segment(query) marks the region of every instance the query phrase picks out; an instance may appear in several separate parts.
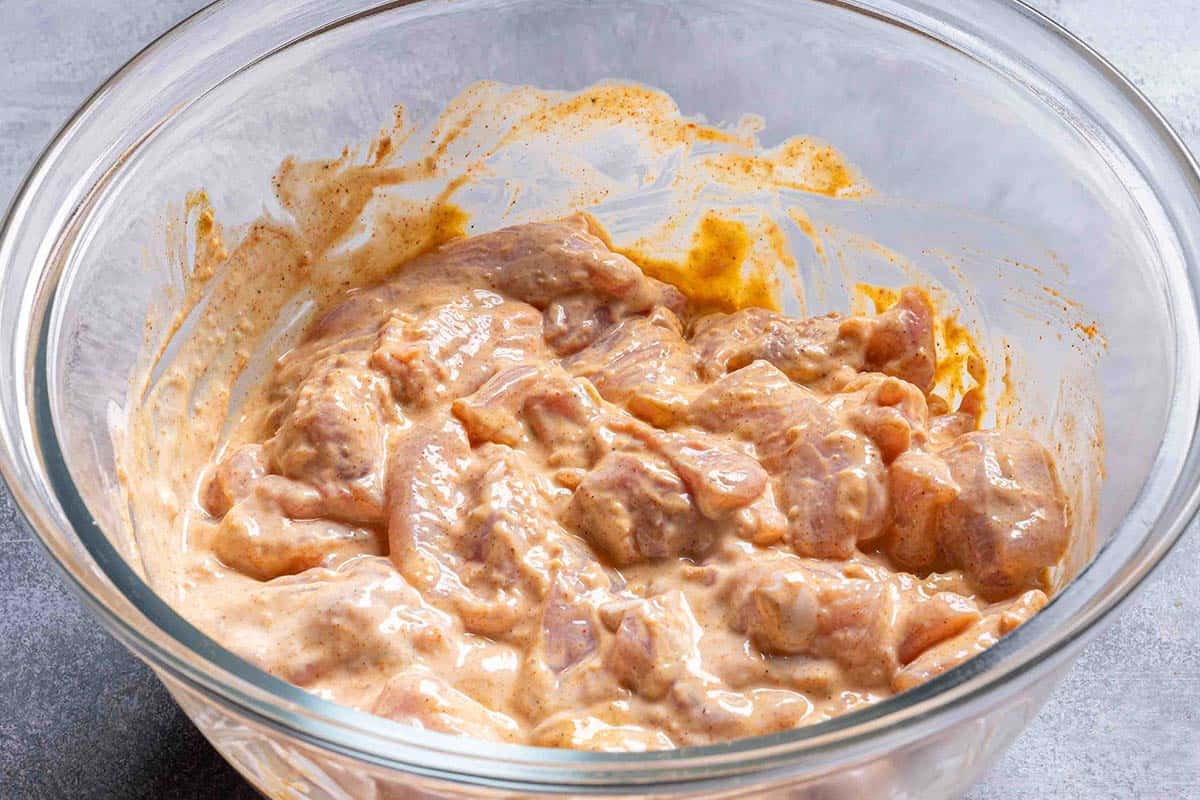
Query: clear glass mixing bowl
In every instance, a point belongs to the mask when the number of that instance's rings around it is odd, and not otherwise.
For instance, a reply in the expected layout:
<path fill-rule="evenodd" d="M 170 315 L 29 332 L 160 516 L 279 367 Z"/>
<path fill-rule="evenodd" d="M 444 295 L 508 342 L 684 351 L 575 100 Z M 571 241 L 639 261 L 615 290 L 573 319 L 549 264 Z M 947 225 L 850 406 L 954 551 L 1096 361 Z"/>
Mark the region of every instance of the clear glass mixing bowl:
<path fill-rule="evenodd" d="M 961 792 L 1020 731 L 1083 644 L 1165 553 L 1191 519 L 1197 503 L 1196 421 L 1200 383 L 1196 280 L 1200 256 L 1200 187 L 1195 164 L 1161 118 L 1121 76 L 1077 40 L 1022 4 L 989 0 L 936 4 L 910 0 L 675 2 L 668 0 L 452 0 L 414 4 L 334 0 L 217 3 L 163 36 L 97 91 L 46 150 L 11 209 L 0 245 L 0 394 L 3 473 L 23 511 L 70 582 L 109 631 L 154 668 L 211 742 L 258 787 L 272 797 L 512 796 L 538 793 L 786 797 L 949 797 Z M 122 559 L 108 422 L 125 400 L 128 376 L 141 347 L 146 310 L 177 278 L 151 256 L 167 207 L 191 188 L 205 187 L 226 223 L 256 217 L 272 172 L 285 153 L 322 157 L 374 134 L 398 101 L 420 118 L 432 115 L 464 85 L 482 78 L 568 89 L 613 77 L 638 80 L 671 92 L 685 112 L 717 121 L 756 111 L 767 118 L 766 145 L 795 132 L 835 142 L 883 193 L 990 219 L 1056 253 L 1071 268 L 1057 275 L 1065 294 L 1081 302 L 1108 340 L 1095 371 L 1108 452 L 1094 560 L 1043 612 L 982 656 L 918 689 L 828 723 L 727 745 L 639 755 L 601 755 L 492 744 L 427 733 L 333 705 L 262 673 L 204 636 L 162 602 Z M 972 273 L 990 324 L 1035 350 L 1027 403 L 1052 430 L 1063 410 L 1055 406 L 1056 371 L 1073 362 L 1076 341 L 1034 330 L 1024 309 L 1000 290 L 1001 276 Z M 910 214 L 899 233 L 866 225 L 865 236 L 935 243 L 955 238 L 950 216 Z"/>

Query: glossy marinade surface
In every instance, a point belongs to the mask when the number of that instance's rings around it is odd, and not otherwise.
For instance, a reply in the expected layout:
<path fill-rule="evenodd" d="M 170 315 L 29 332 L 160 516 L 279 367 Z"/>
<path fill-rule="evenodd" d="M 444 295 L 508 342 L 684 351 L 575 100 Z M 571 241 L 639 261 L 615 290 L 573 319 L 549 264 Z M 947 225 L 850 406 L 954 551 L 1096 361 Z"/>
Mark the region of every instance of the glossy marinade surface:
<path fill-rule="evenodd" d="M 980 431 L 971 401 L 953 411 L 931 393 L 936 368 L 933 311 L 921 290 L 908 289 L 882 314 L 795 319 L 760 308 L 710 313 L 610 249 L 587 216 L 576 216 L 457 240 L 412 260 L 377 287 L 350 292 L 315 321 L 301 342 L 280 359 L 198 489 L 182 608 L 220 642 L 274 674 L 338 702 L 434 730 L 547 746 L 626 751 L 709 743 L 811 724 L 914 686 L 983 650 L 1045 605 L 1048 576 L 1069 544 L 1069 511 L 1051 456 L 1036 440 L 1017 430 Z"/>

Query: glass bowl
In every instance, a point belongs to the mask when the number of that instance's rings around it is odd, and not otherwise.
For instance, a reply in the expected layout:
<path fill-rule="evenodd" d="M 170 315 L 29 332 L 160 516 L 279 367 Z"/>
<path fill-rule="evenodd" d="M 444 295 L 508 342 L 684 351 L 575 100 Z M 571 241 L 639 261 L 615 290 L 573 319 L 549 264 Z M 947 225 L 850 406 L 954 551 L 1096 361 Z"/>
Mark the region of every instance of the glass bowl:
<path fill-rule="evenodd" d="M 1200 187 L 1195 163 L 1159 115 L 1117 72 L 1073 37 L 1023 4 L 993 0 L 933 4 L 912 0 L 673 2 L 669 0 L 450 0 L 415 4 L 327 0 L 216 3 L 163 36 L 108 81 L 77 113 L 42 155 L 11 208 L 0 244 L 0 329 L 6 331 L 0 373 L 3 472 L 16 500 L 68 580 L 107 629 L 154 669 L 213 745 L 269 797 L 459 797 L 557 794 L 938 798 L 960 794 L 1022 729 L 1080 649 L 1174 543 L 1197 508 L 1196 418 L 1200 393 L 1197 269 L 1200 262 Z M 925 254 L 963 240 L 968 221 L 986 218 L 999 242 L 1055 254 L 1054 286 L 1082 308 L 1107 340 L 1097 360 L 1084 362 L 1079 338 L 1041 328 L 1005 283 L 1012 270 L 983 259 L 963 261 L 987 325 L 1031 352 L 1024 422 L 1070 439 L 1059 383 L 1063 369 L 1085 369 L 1095 384 L 1107 453 L 1092 559 L 1039 615 L 979 657 L 912 691 L 827 723 L 725 745 L 637 755 L 593 754 L 494 744 L 424 732 L 328 703 L 259 671 L 196 630 L 153 592 L 126 560 L 109 425 L 120 418 L 130 374 L 143 347 L 146 313 L 180 278 L 153 256 L 168 207 L 202 186 L 227 224 L 257 217 L 271 173 L 284 155 L 327 156 L 373 135 L 398 102 L 427 119 L 466 84 L 481 78 L 572 90 L 606 78 L 632 79 L 667 90 L 686 112 L 721 122 L 751 111 L 766 117 L 765 145 L 801 132 L 834 142 L 885 196 L 912 199 L 916 212 L 898 215 L 870 205 L 855 219 L 862 235 Z"/>

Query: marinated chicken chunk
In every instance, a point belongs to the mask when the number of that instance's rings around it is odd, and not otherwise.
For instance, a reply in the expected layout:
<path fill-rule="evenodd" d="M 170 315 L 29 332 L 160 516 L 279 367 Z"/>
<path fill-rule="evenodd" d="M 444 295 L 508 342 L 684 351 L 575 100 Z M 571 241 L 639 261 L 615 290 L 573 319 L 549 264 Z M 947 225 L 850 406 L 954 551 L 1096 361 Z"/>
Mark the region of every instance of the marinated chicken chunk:
<path fill-rule="evenodd" d="M 689 675 L 702 675 L 702 659 L 698 648 L 701 631 L 682 593 L 674 590 L 649 598 L 641 598 L 625 603 L 613 603 L 601 610 L 602 617 L 615 635 L 605 657 L 607 668 L 623 686 L 650 700 L 662 699 L 679 678 Z"/>
<path fill-rule="evenodd" d="M 1048 589 L 1047 571 L 1061 559 L 1069 542 L 1069 512 L 1050 454 L 1031 437 L 1020 431 L 977 431 L 961 435 L 944 448 L 933 452 L 910 451 L 891 464 L 890 483 L 896 495 L 896 508 L 886 544 L 887 551 L 902 568 L 918 571 L 946 568 L 961 568 L 974 582 L 976 591 L 988 598 L 1007 597 L 1026 589 Z"/>
<path fill-rule="evenodd" d="M 901 692 L 919 685 L 961 664 L 992 646 L 1004 636 L 1025 622 L 1046 605 L 1048 597 L 1039 590 L 1030 590 L 1014 598 L 999 602 L 990 607 L 976 620 L 956 636 L 945 638 L 905 664 L 893 678 L 893 690 Z"/>
<path fill-rule="evenodd" d="M 978 431 L 963 435 L 941 452 L 958 492 L 940 511 L 935 528 L 938 541 L 950 564 L 961 569 L 973 579 L 980 594 L 990 598 L 1008 597 L 1022 590 L 1049 588 L 1043 573 L 1058 562 L 1067 548 L 1069 531 L 1066 504 L 1051 457 L 1041 445 L 1023 432 Z"/>
<path fill-rule="evenodd" d="M 897 378 L 876 373 L 865 373 L 857 376 L 828 398 L 828 407 L 844 424 L 866 436 L 874 443 L 885 463 L 889 464 L 904 453 L 926 447 L 929 439 L 929 413 L 926 398 L 913 384 Z"/>
<path fill-rule="evenodd" d="M 759 308 L 696 317 L 682 294 L 609 249 L 589 217 L 579 215 L 454 241 L 410 261 L 383 285 L 355 291 L 322 313 L 249 401 L 242 422 L 196 488 L 191 541 L 200 625 L 231 649 L 285 680 L 349 705 L 427 730 L 505 742 L 621 753 L 704 744 L 809 725 L 921 684 L 991 646 L 1046 604 L 1047 574 L 1068 547 L 1072 518 L 1052 457 L 1032 436 L 1015 430 L 980 431 L 970 401 L 957 411 L 931 392 L 936 364 L 933 311 L 924 292 L 907 288 L 883 314 L 795 319 Z"/>
<path fill-rule="evenodd" d="M 761 359 L 774 365 L 799 384 L 826 388 L 856 372 L 877 372 L 903 379 L 925 392 L 932 387 L 936 364 L 932 306 L 921 290 L 905 289 L 894 307 L 875 317 L 848 317 L 836 314 L 797 320 L 766 309 L 750 308 L 730 314 L 716 314 L 696 320 L 692 342 L 698 351 L 706 378 L 711 379 Z"/>
<path fill-rule="evenodd" d="M 386 384 L 378 373 L 358 367 L 350 357 L 339 356 L 319 364 L 288 403 L 281 423 L 273 436 L 263 444 L 269 462 L 278 474 L 311 485 L 321 497 L 325 516 L 352 522 L 376 523 L 382 520 L 388 419 L 391 408 Z"/>
<path fill-rule="evenodd" d="M 626 721 L 640 719 L 639 715 L 625 704 L 615 701 L 582 712 L 575 710 L 559 713 L 542 722 L 532 731 L 530 743 L 539 746 L 600 752 L 624 753 L 671 749 L 676 746 L 667 734 L 654 728 Z"/>
<path fill-rule="evenodd" d="M 450 245 L 447 250 L 456 249 L 462 259 L 483 265 L 487 282 L 508 295 L 543 309 L 556 299 L 584 294 L 618 303 L 624 313 L 646 312 L 658 305 L 681 311 L 686 301 L 675 288 L 646 277 L 628 258 L 607 249 L 588 215 L 576 215 L 559 221 L 536 223 L 506 229 Z"/>
<path fill-rule="evenodd" d="M 763 361 L 758 361 L 719 379 L 694 401 L 692 418 L 710 431 L 738 436 L 753 444 L 763 467 L 774 476 L 780 507 L 787 519 L 788 539 L 798 554 L 824 558 L 848 558 L 859 542 L 871 541 L 881 535 L 888 508 L 885 462 L 872 438 L 838 418 L 836 406 L 821 401 L 813 392 L 790 381 L 780 370 Z"/>
<path fill-rule="evenodd" d="M 249 495 L 258 479 L 267 474 L 268 464 L 264 449 L 261 444 L 250 444 L 236 448 L 219 461 L 209 472 L 202 489 L 201 502 L 205 510 L 212 516 L 221 517 L 239 500 Z"/>
<path fill-rule="evenodd" d="M 522 738 L 520 725 L 512 718 L 488 708 L 469 696 L 449 685 L 446 681 L 427 669 L 415 668 L 401 671 L 391 677 L 370 710 L 380 716 L 428 730 L 508 742 L 519 742 Z"/>
<path fill-rule="evenodd" d="M 379 330 L 377 342 L 370 358 L 370 366 L 389 377 L 394 395 L 402 405 L 424 407 L 452 400 L 472 392 L 502 367 L 544 357 L 541 315 L 530 305 L 507 300 L 494 292 L 475 290 L 422 313 L 400 313 L 390 318 Z"/>
<path fill-rule="evenodd" d="M 670 427 L 685 414 L 692 390 L 699 385 L 697 353 L 682 336 L 682 324 L 670 310 L 658 307 L 648 317 L 637 317 L 621 322 L 587 348 L 565 360 L 564 365 L 572 375 L 587 378 L 605 399 L 626 409 L 635 416 L 660 427 Z"/>
<path fill-rule="evenodd" d="M 532 648 L 550 670 L 559 673 L 576 665 L 597 651 L 600 640 L 599 606 L 610 598 L 612 584 L 607 575 L 597 572 L 586 575 L 563 571 L 557 574 L 553 585 L 542 608 L 541 626 Z"/>
<path fill-rule="evenodd" d="M 389 536 L 391 557 L 398 570 L 434 604 L 457 614 L 468 631 L 497 638 L 522 636 L 531 622 L 527 609 L 547 596 L 555 570 L 568 569 L 579 574 L 597 566 L 584 548 L 558 525 L 553 512 L 555 490 L 520 451 L 490 445 L 473 454 L 462 427 L 451 419 L 426 431 L 418 430 L 396 451 L 393 483 L 389 492 Z"/>
<path fill-rule="evenodd" d="M 462 635 L 456 619 L 425 604 L 419 592 L 400 577 L 385 558 L 367 557 L 350 560 L 334 569 L 318 567 L 236 591 L 231 586 L 220 589 L 229 596 L 222 612 L 208 621 L 208 627 L 224 645 L 268 672 L 300 686 L 322 690 L 354 704 L 378 694 L 390 675 L 415 664 L 453 661 Z"/>
<path fill-rule="evenodd" d="M 812 721 L 813 702 L 802 693 L 768 686 L 763 686 L 734 691 L 715 684 L 696 681 L 679 681 L 673 688 L 660 725 L 669 732 L 676 746 L 694 746 L 744 737 L 764 735 L 792 729 Z"/>
<path fill-rule="evenodd" d="M 687 555 L 700 555 L 711 544 L 714 533 L 696 508 L 683 481 L 663 458 L 647 453 L 614 452 L 604 457 L 595 468 L 586 474 L 573 494 L 567 514 L 568 526 L 577 532 L 614 564 L 620 566 L 647 560 Z"/>
<path fill-rule="evenodd" d="M 626 419 L 614 408 L 605 406 L 591 383 L 573 379 L 558 366 L 551 364 L 525 364 L 498 373 L 471 395 L 455 402 L 452 407 L 453 415 L 461 421 L 473 444 L 488 442 L 534 452 L 552 469 L 587 469 L 613 447 L 618 432 L 612 428 L 626 424 Z"/>
<path fill-rule="evenodd" d="M 942 556 L 937 524 L 941 511 L 959 494 L 960 489 L 945 461 L 935 453 L 916 450 L 903 453 L 893 461 L 889 468 L 889 482 L 893 511 L 885 543 L 886 550 L 899 565 L 908 570 L 919 571 L 932 569 Z"/>
<path fill-rule="evenodd" d="M 474 443 L 490 442 L 536 453 L 560 484 L 574 489 L 566 520 L 618 565 L 645 558 L 698 553 L 709 536 L 706 521 L 731 521 L 739 534 L 748 538 L 778 538 L 783 522 L 770 497 L 767 473 L 750 455 L 699 431 L 660 431 L 600 399 L 591 383 L 572 378 L 559 367 L 523 366 L 499 373 L 476 393 L 452 405 Z"/>
<path fill-rule="evenodd" d="M 843 567 L 791 557 L 755 560 L 730 575 L 733 627 L 746 634 L 759 651 L 782 655 L 804 655 L 835 660 L 862 686 L 889 688 L 903 667 L 934 645 L 957 635 L 982 618 L 976 603 L 969 597 L 946 591 L 933 591 L 911 576 L 893 575 L 878 566 L 852 562 Z"/>
<path fill-rule="evenodd" d="M 298 573 L 315 566 L 333 566 L 355 555 L 368 554 L 378 555 L 384 552 L 378 533 L 370 528 L 357 527 L 320 517 L 321 499 L 314 489 L 271 474 L 260 479 L 247 496 L 237 502 L 223 515 L 212 542 L 213 553 L 225 564 L 249 576 L 263 580 Z"/>
<path fill-rule="evenodd" d="M 407 266 L 399 280 L 408 285 L 445 283 L 448 275 L 462 286 L 479 286 L 531 305 L 544 313 L 546 341 L 561 356 L 585 347 L 617 321 L 661 307 L 682 314 L 687 301 L 676 288 L 645 276 L 628 258 L 608 250 L 589 216 L 578 214 L 558 221 L 527 224 L 453 242 Z"/>

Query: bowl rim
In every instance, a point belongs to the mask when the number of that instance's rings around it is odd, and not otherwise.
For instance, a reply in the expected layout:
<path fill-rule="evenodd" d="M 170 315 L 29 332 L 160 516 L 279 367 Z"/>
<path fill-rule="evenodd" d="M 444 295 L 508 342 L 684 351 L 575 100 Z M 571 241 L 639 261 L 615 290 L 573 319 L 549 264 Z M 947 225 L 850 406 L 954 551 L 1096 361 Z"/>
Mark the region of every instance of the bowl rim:
<path fill-rule="evenodd" d="M 70 583 L 107 628 L 148 664 L 234 714 L 319 748 L 379 766 L 457 782 L 523 791 L 571 790 L 582 793 L 715 788 L 753 776 L 761 780 L 827 764 L 831 755 L 846 761 L 912 739 L 937 726 L 944 714 L 968 714 L 1000 699 L 999 687 L 1036 680 L 1079 647 L 1161 560 L 1192 520 L 1200 503 L 1200 457 L 1195 436 L 1198 392 L 1195 381 L 1176 382 L 1174 400 L 1186 388 L 1188 404 L 1172 403 L 1171 417 L 1189 429 L 1188 449 L 1161 509 L 1152 509 L 1145 540 L 1120 553 L 1107 546 L 1045 610 L 983 654 L 916 689 L 827 722 L 724 744 L 642 754 L 598 754 L 486 742 L 423 731 L 324 701 L 250 665 L 198 631 L 155 594 L 124 561 L 96 523 L 70 479 L 51 409 L 47 356 L 56 296 L 51 251 L 67 230 L 66 217 L 51 221 L 46 233 L 56 240 L 40 250 L 44 257 L 31 267 L 20 297 L 15 297 L 16 239 L 47 179 L 88 121 L 133 74 L 154 67 L 172 45 L 204 31 L 205 22 L 232 13 L 236 0 L 223 0 L 198 11 L 156 39 L 100 86 L 51 140 L 16 193 L 0 229 L 0 305 L 18 301 L 35 327 L 25 337 L 14 335 L 5 354 L 5 367 L 25 365 L 24 375 L 6 375 L 18 384 L 16 397 L 3 390 L 4 427 L 0 431 L 0 470 L 23 516 Z M 1109 63 L 1052 20 L 1019 0 L 969 0 L 961 4 L 964 17 L 973 7 L 1051 36 L 1100 77 L 1099 89 L 1115 89 L 1166 150 L 1194 204 L 1200 202 L 1200 169 L 1179 138 L 1149 101 Z M 938 28 L 919 29 L 890 13 L 902 7 L 945 24 L 947 11 L 929 11 L 920 0 L 811 0 L 880 18 L 954 47 Z M 1188 336 L 1192 353 L 1196 351 L 1196 287 L 1200 282 L 1200 250 L 1186 248 L 1181 294 L 1171 300 L 1190 299 Z M 361 16 L 410 6 L 404 2 L 381 3 L 352 14 L 353 0 L 315 0 L 304 5 L 321 10 L 344 9 L 348 12 L 305 34 L 307 38 Z M 99 577 L 54 538 L 64 520 L 81 542 Z M 1096 564 L 1122 558 L 1113 575 L 1102 575 Z M 1200 223 L 1198 208 L 1174 206 L 1173 211 Z M 69 211 L 73 220 L 86 209 L 86 197 Z M 298 41 L 293 39 L 264 52 L 263 59 Z M 1070 608 L 1061 600 L 1070 594 L 1081 601 Z M 418 4 L 429 10 L 446 5 L 435 2 Z M 119 609 L 113 591 L 129 604 Z M 1175 502 L 1166 520 L 1166 500 Z"/>

